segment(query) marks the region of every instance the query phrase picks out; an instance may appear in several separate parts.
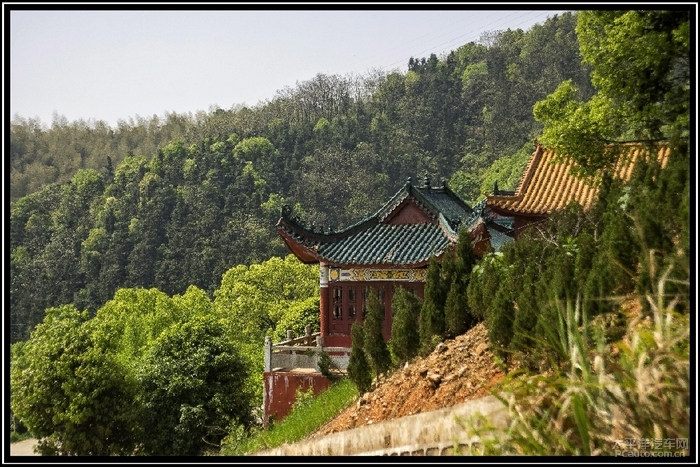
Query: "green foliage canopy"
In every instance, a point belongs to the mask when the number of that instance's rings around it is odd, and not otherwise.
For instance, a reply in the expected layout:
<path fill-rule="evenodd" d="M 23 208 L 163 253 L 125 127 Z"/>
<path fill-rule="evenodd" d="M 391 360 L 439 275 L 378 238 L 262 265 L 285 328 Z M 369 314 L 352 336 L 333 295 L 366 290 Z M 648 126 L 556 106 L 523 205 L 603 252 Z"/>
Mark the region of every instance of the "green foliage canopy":
<path fill-rule="evenodd" d="M 141 434 L 135 421 L 139 413 L 138 406 L 133 403 L 138 393 L 138 384 L 133 376 L 111 351 L 109 341 L 96 341 L 92 335 L 92 324 L 86 312 L 80 312 L 70 305 L 48 309 L 44 322 L 37 326 L 30 340 L 16 344 L 10 369 L 12 394 L 11 405 L 13 412 L 30 430 L 33 436 L 39 439 L 38 450 L 45 455 L 131 455 L 135 450 Z"/>
<path fill-rule="evenodd" d="M 142 400 L 141 425 L 148 435 L 144 439 L 143 449 L 147 454 L 164 455 L 200 455 L 207 449 L 217 448 L 228 432 L 239 424 L 248 427 L 252 424 L 251 406 L 253 397 L 246 386 L 249 370 L 246 362 L 228 337 L 226 327 L 213 318 L 199 317 L 184 323 L 171 326 L 157 338 L 146 354 L 138 376 L 142 389 Z"/>
<path fill-rule="evenodd" d="M 577 172 L 591 176 L 600 170 L 609 169 L 617 160 L 619 150 L 606 150 L 607 143 L 628 141 L 647 142 L 687 138 L 689 134 L 689 112 L 690 98 L 689 13 L 685 11 L 601 11 L 588 10 L 579 12 L 576 29 L 584 62 L 592 66 L 592 81 L 598 92 L 589 100 L 582 99 L 575 84 L 569 80 L 561 84 L 554 93 L 535 105 L 533 111 L 536 119 L 544 124 L 541 143 L 573 158 L 578 163 Z"/>

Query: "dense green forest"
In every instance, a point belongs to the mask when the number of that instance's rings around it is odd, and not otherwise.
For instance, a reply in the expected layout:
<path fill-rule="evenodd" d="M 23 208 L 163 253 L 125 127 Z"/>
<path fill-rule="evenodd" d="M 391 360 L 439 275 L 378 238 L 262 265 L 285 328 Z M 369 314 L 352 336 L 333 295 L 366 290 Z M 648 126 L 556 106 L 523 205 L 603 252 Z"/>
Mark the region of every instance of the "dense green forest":
<path fill-rule="evenodd" d="M 256 107 L 167 116 L 120 123 L 115 130 L 101 123 L 71 122 L 56 117 L 50 128 L 17 117 L 11 124 L 11 284 L 12 342 L 27 338 L 48 307 L 69 303 L 93 313 L 123 287 L 156 288 L 170 295 L 183 293 L 193 284 L 211 295 L 228 269 L 241 264 L 248 265 L 288 253 L 273 229 L 283 203 L 294 207 L 302 218 L 324 228 L 348 226 L 377 209 L 411 176 L 429 174 L 433 180 L 448 179 L 451 187 L 472 202 L 480 196 L 484 180 L 498 175 L 501 188 L 516 183 L 542 125 L 533 118 L 532 106 L 570 78 L 584 100 L 592 94 L 589 68 L 582 63 L 575 31 L 575 15 L 567 12 L 527 31 L 509 30 L 486 34 L 479 43 L 467 43 L 446 56 L 411 59 L 406 73 L 375 74 L 360 78 L 318 75 L 310 81 L 279 91 L 273 99 Z"/>
<path fill-rule="evenodd" d="M 381 75 L 357 81 L 320 75 L 254 109 L 218 110 L 192 118 L 174 115 L 113 130 L 103 127 L 101 149 L 88 150 L 99 125 L 56 123 L 49 130 L 19 119 L 12 123 L 12 174 L 20 192 L 11 205 L 12 411 L 35 437 L 43 437 L 42 453 L 199 455 L 259 425 L 263 336 L 282 337 L 284 330 L 317 325 L 318 271 L 288 255 L 272 228 L 284 203 L 316 226 L 343 227 L 376 208 L 409 177 L 424 173 L 446 180 L 472 203 L 496 178 L 503 189 L 515 186 L 534 139 L 570 153 L 582 174 L 596 174 L 603 183 L 599 200 L 589 212 L 574 205 L 498 252 L 476 259 L 463 232 L 454 252 L 429 267 L 424 302 L 397 293 L 395 330 L 386 348 L 372 326 L 353 328 L 352 377 L 364 388 L 373 377 L 483 320 L 493 349 L 505 361 L 517 356 L 525 371 L 565 371 L 569 380 L 536 381 L 532 387 L 546 389 L 548 402 L 573 387 L 582 389 L 567 402 L 534 414 L 537 423 L 553 420 L 579 430 L 553 429 L 552 443 L 527 444 L 526 454 L 554 446 L 572 455 L 600 452 L 611 439 L 609 420 L 599 414 L 624 409 L 628 431 L 641 437 L 688 438 L 688 354 L 687 317 L 690 310 L 690 85 L 688 13 L 679 11 L 621 12 L 587 11 L 555 17 L 529 31 L 496 31 L 441 58 L 411 59 L 408 73 Z M 617 154 L 600 151 L 601 145 L 629 141 L 668 144 L 672 151 L 666 169 L 653 162 L 638 164 L 629 186 L 604 176 Z M 644 335 L 618 347 L 622 359 L 613 361 L 605 346 L 625 333 L 619 297 L 640 296 Z M 610 320 L 593 367 L 586 357 L 598 319 Z M 526 426 L 526 433 L 547 434 L 543 424 Z M 32 186 L 26 173 L 47 175 Z M 68 153 L 73 168 L 57 163 Z M 601 361 L 618 371 L 604 375 Z M 618 389 L 608 391 L 609 380 L 619 382 Z"/>

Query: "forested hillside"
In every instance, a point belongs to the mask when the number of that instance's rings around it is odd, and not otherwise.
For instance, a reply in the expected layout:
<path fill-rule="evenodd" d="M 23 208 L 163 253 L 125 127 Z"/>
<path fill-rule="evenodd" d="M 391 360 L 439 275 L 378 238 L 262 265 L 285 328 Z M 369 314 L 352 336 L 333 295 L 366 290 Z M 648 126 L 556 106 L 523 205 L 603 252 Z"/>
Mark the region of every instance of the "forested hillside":
<path fill-rule="evenodd" d="M 476 258 L 464 228 L 454 249 L 429 265 L 423 300 L 400 292 L 393 295 L 391 340 L 385 344 L 378 325 L 381 307 L 375 294 L 370 294 L 366 319 L 352 327 L 353 347 L 347 375 L 362 392 L 434 349 L 443 358 L 449 351 L 444 342 L 482 323 L 495 365 L 517 367 L 498 392 L 514 417 L 507 431 L 490 435 L 488 425 L 463 426 L 481 437 L 478 455 L 619 455 L 622 442 L 629 457 L 688 456 L 690 435 L 691 263 L 691 120 L 690 13 L 682 10 L 585 11 L 553 19 L 529 32 L 494 33 L 445 57 L 411 60 L 409 72 L 363 81 L 362 93 L 329 93 L 347 79 L 321 76 L 283 92 L 260 108 L 214 111 L 183 123 L 181 136 L 154 143 L 154 153 L 132 151 L 103 165 L 71 172 L 67 182 L 47 184 L 13 202 L 11 216 L 11 418 L 14 427 L 26 427 L 43 455 L 232 455 L 265 428 L 261 415 L 264 336 L 279 340 L 286 330 L 318 329 L 318 269 L 287 254 L 272 228 L 284 203 L 316 228 L 341 227 L 381 203 L 410 175 L 444 176 L 470 201 L 497 179 L 501 188 L 513 188 L 534 139 L 574 161 L 577 171 L 600 182 L 595 202 L 587 209 L 574 202 L 528 229 L 501 249 Z M 637 158 L 629 181 L 611 175 L 626 150 L 640 146 L 653 155 L 662 147 L 667 158 Z M 574 59 L 576 37 L 591 77 Z M 432 388 L 449 380 L 425 371 Z M 36 141 L 53 132 L 40 129 Z"/>
<path fill-rule="evenodd" d="M 467 201 L 475 201 L 497 175 L 501 188 L 516 184 L 541 126 L 532 116 L 532 106 L 555 90 L 562 81 L 572 79 L 584 100 L 592 94 L 588 68 L 582 64 L 575 29 L 575 15 L 567 12 L 527 31 L 513 30 L 486 33 L 478 43 L 467 43 L 446 56 L 411 59 L 406 73 L 376 73 L 361 77 L 319 76 L 284 90 L 255 108 L 214 109 L 196 114 L 130 119 L 112 129 L 101 122 L 69 122 L 58 116 L 47 129 L 38 122 L 15 117 L 11 125 L 11 311 L 13 341 L 25 339 L 48 307 L 71 303 L 93 313 L 122 287 L 154 287 L 170 295 L 182 293 L 192 284 L 212 294 L 228 269 L 240 264 L 247 265 L 287 253 L 273 228 L 283 204 L 289 204 L 305 220 L 325 229 L 345 227 L 377 209 L 409 177 L 428 175 L 434 180 L 445 178 Z"/>

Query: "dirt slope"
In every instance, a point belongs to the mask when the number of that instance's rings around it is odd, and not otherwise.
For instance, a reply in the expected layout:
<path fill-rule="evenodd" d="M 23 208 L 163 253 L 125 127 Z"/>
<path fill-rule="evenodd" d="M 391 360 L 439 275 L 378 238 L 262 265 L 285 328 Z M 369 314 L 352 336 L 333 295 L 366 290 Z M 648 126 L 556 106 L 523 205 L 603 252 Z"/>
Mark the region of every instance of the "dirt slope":
<path fill-rule="evenodd" d="M 447 340 L 437 346 L 431 354 L 424 358 L 418 358 L 373 385 L 372 389 L 333 420 L 312 434 L 310 438 L 317 437 L 374 423 L 451 406 L 488 395 L 487 389 L 504 376 L 504 371 L 494 364 L 494 357 L 489 348 L 486 328 L 481 322 L 466 333 L 452 340 Z"/>

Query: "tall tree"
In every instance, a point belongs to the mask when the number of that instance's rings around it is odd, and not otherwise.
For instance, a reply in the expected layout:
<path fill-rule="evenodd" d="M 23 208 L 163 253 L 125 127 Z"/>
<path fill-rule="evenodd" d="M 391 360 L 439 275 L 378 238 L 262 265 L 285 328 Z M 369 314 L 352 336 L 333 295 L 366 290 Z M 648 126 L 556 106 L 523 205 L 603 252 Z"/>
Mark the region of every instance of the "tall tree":
<path fill-rule="evenodd" d="M 441 264 L 434 256 L 430 261 L 426 277 L 426 282 L 424 292 L 424 299 L 421 308 L 419 322 L 419 330 L 421 353 L 427 354 L 431 350 L 434 343 L 434 336 L 442 337 L 444 330 L 444 306 L 446 299 L 446 295 L 442 278 Z"/>
<path fill-rule="evenodd" d="M 392 299 L 392 310 L 394 314 L 392 323 L 391 338 L 389 345 L 397 364 L 405 362 L 416 356 L 419 349 L 419 339 L 418 324 L 419 320 L 421 303 L 419 298 L 414 294 L 402 287 L 397 287 L 394 292 Z"/>
<path fill-rule="evenodd" d="M 391 357 L 387 345 L 384 340 L 382 330 L 384 318 L 384 307 L 380 300 L 377 291 L 371 287 L 368 295 L 367 312 L 363 325 L 364 332 L 363 349 L 366 356 L 376 376 L 387 373 L 391 365 Z"/>

